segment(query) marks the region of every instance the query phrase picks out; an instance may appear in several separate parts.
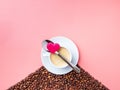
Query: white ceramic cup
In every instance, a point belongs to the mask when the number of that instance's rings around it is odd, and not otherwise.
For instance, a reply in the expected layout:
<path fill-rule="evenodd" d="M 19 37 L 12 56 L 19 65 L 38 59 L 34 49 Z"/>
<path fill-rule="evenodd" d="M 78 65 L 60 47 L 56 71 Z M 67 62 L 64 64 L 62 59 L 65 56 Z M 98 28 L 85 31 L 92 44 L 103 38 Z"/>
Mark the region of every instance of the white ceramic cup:
<path fill-rule="evenodd" d="M 64 68 L 68 66 L 68 65 L 65 61 L 64 63 L 64 59 L 63 61 L 57 54 L 53 54 L 51 52 L 49 56 L 49 61 L 51 65 L 52 66 L 56 68 Z M 64 57 L 68 60 L 69 60 L 70 63 L 72 60 L 72 55 L 70 51 L 71 50 L 66 49 L 65 47 L 61 47 L 59 51 L 58 52 Z"/>

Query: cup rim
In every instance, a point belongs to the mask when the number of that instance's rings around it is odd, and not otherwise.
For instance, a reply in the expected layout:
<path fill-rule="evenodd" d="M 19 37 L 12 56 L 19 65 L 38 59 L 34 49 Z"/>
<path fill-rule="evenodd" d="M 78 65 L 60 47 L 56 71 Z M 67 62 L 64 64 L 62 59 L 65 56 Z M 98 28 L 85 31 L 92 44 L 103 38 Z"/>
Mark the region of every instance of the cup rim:
<path fill-rule="evenodd" d="M 58 67 L 60 66 L 55 66 L 52 62 L 50 58 L 50 56 L 51 52 L 49 55 L 49 61 L 52 66 L 56 68 L 65 68 L 69 65 L 68 64 L 64 66 Z M 62 47 L 60 48 L 64 48 L 69 52 L 70 56 L 70 63 L 72 60 L 72 55 L 70 50 L 69 50 L 65 47 L 60 46 Z"/>

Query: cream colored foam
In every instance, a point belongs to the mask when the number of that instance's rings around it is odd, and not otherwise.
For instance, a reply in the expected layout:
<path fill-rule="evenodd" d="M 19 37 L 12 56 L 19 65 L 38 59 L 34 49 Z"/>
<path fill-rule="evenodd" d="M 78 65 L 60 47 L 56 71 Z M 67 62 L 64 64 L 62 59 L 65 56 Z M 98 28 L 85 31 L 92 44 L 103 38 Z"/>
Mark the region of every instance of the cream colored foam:
<path fill-rule="evenodd" d="M 67 65 L 58 55 L 54 54 L 50 54 L 50 57 L 51 61 L 54 65 L 58 67 L 62 67 Z M 62 47 L 61 47 L 59 51 L 59 53 L 63 56 L 68 60 L 70 61 L 70 54 L 68 50 L 66 48 Z"/>

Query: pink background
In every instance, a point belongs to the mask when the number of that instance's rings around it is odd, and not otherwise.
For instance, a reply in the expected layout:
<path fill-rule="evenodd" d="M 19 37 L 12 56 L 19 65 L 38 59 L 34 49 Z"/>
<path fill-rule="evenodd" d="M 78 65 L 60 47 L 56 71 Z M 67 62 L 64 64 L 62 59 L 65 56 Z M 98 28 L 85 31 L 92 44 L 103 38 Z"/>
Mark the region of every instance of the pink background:
<path fill-rule="evenodd" d="M 79 65 L 81 66 L 93 76 L 104 84 L 112 90 L 120 90 L 120 52 L 120 0 L 81 0 L 83 1 L 77 0 L 0 0 L 0 90 L 4 90 L 13 85 L 19 81 L 25 78 L 27 75 L 36 70 L 42 65 L 40 57 L 41 41 L 47 38 L 60 35 L 66 36 L 71 39 L 76 43 L 80 50 L 80 56 L 81 54 Z"/>

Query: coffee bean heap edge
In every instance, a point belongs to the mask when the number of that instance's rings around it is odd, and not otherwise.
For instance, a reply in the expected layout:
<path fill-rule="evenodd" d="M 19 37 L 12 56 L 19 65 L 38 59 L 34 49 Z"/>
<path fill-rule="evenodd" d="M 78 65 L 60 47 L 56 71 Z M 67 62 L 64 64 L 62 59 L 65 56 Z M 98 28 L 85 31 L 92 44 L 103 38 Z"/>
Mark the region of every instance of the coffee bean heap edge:
<path fill-rule="evenodd" d="M 87 72 L 83 69 L 81 67 L 81 71 L 80 74 L 76 73 L 77 72 L 71 71 L 70 73 L 63 75 L 56 75 L 49 72 L 42 66 L 42 67 L 38 69 L 38 70 L 33 73 L 32 73 L 26 77 L 26 78 L 14 85 L 9 88 L 8 90 L 110 90 L 100 82 L 94 78 Z"/>

